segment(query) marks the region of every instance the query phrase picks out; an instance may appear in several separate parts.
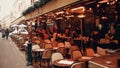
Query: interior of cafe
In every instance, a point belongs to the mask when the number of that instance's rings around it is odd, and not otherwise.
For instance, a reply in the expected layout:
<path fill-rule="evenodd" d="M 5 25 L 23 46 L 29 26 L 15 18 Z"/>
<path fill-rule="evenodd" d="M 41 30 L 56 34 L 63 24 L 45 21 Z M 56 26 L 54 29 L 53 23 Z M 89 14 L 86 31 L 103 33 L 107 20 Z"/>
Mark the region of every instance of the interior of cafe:
<path fill-rule="evenodd" d="M 27 46 L 25 43 L 27 38 L 32 42 L 32 54 L 33 60 L 32 58 L 33 66 L 35 67 L 39 66 L 40 67 L 53 68 L 51 67 L 57 68 L 118 68 L 118 59 L 120 60 L 119 52 L 120 48 L 120 36 L 119 38 L 120 32 L 120 24 L 119 26 L 120 20 L 120 2 L 115 0 L 109 0 L 109 2 L 100 1 L 82 2 L 76 2 L 54 10 L 27 20 L 21 21 L 29 27 L 25 28 L 28 30 L 29 34 L 27 35 L 20 35 L 16 37 L 16 35 L 12 36 L 11 36 L 16 43 L 20 49 L 25 51 Z M 74 65 L 75 62 L 76 64 L 77 62 L 76 67 Z M 29 24 L 27 23 L 25 22 L 29 22 Z M 21 37 L 23 38 L 18 38 Z"/>

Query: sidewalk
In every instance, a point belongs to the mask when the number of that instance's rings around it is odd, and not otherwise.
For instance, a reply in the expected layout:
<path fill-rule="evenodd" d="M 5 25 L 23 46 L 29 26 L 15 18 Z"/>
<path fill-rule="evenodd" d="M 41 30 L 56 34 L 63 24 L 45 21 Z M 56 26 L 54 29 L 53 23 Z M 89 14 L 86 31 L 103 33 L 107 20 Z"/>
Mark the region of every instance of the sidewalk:
<path fill-rule="evenodd" d="M 0 34 L 0 68 L 34 68 L 31 66 L 26 66 L 27 61 L 26 61 L 24 52 L 20 51 L 18 48 L 11 39 L 10 37 L 7 41 L 5 38 L 1 38 L 1 32 Z"/>

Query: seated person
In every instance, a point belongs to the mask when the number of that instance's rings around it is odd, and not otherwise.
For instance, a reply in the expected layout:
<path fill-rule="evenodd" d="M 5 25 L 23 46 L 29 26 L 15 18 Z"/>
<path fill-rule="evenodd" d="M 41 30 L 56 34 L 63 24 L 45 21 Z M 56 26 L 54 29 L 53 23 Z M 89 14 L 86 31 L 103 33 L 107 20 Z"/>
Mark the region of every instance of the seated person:
<path fill-rule="evenodd" d="M 112 40 L 116 37 L 114 37 L 116 32 L 116 31 L 112 25 L 106 34 L 105 33 L 105 38 Z"/>
<path fill-rule="evenodd" d="M 110 40 L 114 38 L 114 34 L 111 34 L 109 30 L 108 33 L 105 34 L 105 38 L 110 39 Z"/>

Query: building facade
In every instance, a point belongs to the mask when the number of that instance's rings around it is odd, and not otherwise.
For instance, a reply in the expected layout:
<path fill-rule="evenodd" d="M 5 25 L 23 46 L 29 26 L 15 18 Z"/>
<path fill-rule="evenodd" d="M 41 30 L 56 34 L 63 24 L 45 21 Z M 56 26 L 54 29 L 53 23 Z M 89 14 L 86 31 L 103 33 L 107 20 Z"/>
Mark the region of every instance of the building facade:
<path fill-rule="evenodd" d="M 20 21 L 21 20 L 25 18 L 22 17 L 22 12 L 30 6 L 33 5 L 34 2 L 39 0 L 16 0 L 13 5 L 13 7 L 11 13 L 3 18 L 1 21 L 1 25 L 3 25 L 3 27 L 9 27 L 11 25 L 9 24 L 5 24 L 7 23 L 11 23 L 12 24 L 20 22 Z M 8 21 L 8 19 L 9 19 L 9 20 Z M 20 19 L 20 20 L 19 20 L 19 19 Z"/>

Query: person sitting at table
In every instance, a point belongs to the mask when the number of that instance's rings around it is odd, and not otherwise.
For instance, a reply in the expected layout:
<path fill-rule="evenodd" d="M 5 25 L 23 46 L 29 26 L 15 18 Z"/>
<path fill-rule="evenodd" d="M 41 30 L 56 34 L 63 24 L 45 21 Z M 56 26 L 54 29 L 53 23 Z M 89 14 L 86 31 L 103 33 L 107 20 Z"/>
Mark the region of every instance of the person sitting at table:
<path fill-rule="evenodd" d="M 35 20 L 34 30 L 35 29 L 34 31 L 36 31 L 38 27 L 38 22 L 39 21 Z"/>
<path fill-rule="evenodd" d="M 98 42 L 100 39 L 100 35 L 99 30 L 95 28 L 93 32 L 92 32 L 90 37 L 89 40 L 91 43 L 91 45 L 95 53 L 97 52 L 97 48 Z"/>
<path fill-rule="evenodd" d="M 65 33 L 63 33 L 65 32 L 61 33 L 61 38 L 62 42 L 63 42 L 67 41 L 67 37 Z"/>
<path fill-rule="evenodd" d="M 113 25 L 111 25 L 109 30 L 108 31 L 105 35 L 105 38 L 112 40 L 115 39 L 115 35 L 116 31 Z"/>
<path fill-rule="evenodd" d="M 67 36 L 70 36 L 70 29 L 68 28 L 66 28 L 64 33 L 66 37 Z"/>
<path fill-rule="evenodd" d="M 61 33 L 63 42 L 68 41 L 70 41 L 71 37 L 70 36 L 70 29 L 68 28 L 66 28 L 65 31 L 63 31 L 62 35 Z"/>
<path fill-rule="evenodd" d="M 60 32 L 58 32 L 56 36 L 56 41 L 58 42 L 62 41 L 62 33 Z"/>
<path fill-rule="evenodd" d="M 41 29 L 39 32 L 39 34 L 42 39 L 48 39 L 49 37 L 49 33 L 48 35 L 45 29 Z"/>
<path fill-rule="evenodd" d="M 110 44 L 109 48 L 111 49 L 115 49 L 120 48 L 119 44 L 118 46 L 118 41 L 115 36 L 116 36 L 116 29 L 114 28 L 114 24 L 111 24 L 110 28 L 106 34 L 105 33 L 105 38 L 110 40 L 110 43 L 109 46 Z"/>
<path fill-rule="evenodd" d="M 79 34 L 78 33 L 74 33 L 73 36 L 73 40 L 75 41 L 73 41 L 75 45 L 77 45 L 81 50 L 81 39 L 79 38 Z"/>

